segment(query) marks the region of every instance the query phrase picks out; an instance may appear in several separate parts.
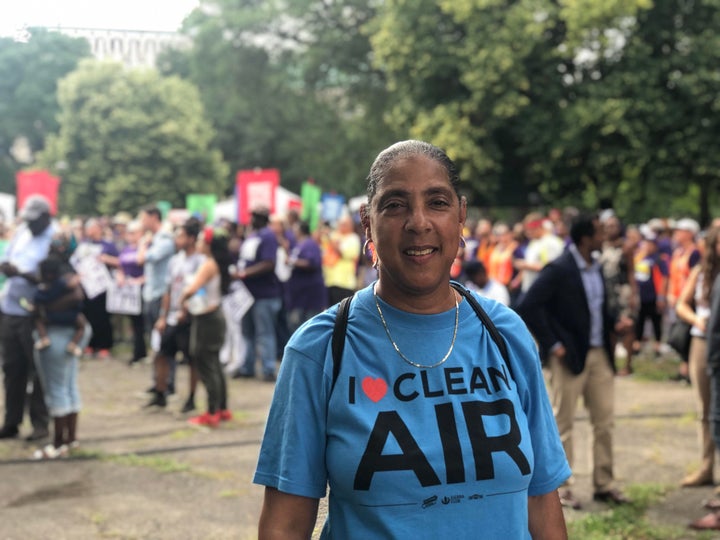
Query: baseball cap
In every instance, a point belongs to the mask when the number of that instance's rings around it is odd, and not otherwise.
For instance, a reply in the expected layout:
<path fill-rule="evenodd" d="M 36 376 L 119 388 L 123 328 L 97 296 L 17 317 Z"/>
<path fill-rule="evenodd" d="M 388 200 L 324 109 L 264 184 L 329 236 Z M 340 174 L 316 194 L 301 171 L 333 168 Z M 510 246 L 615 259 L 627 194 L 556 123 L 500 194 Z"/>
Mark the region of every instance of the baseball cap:
<path fill-rule="evenodd" d="M 119 225 L 125 225 L 129 224 L 132 220 L 132 216 L 127 212 L 120 211 L 112 219 L 112 224 Z"/>
<path fill-rule="evenodd" d="M 649 224 L 643 224 L 639 226 L 639 231 L 644 240 L 653 242 L 657 240 L 657 234 Z"/>
<path fill-rule="evenodd" d="M 656 232 L 661 232 L 667 229 L 666 223 L 662 219 L 658 218 L 654 218 L 649 220 L 647 224 L 649 228 Z"/>
<path fill-rule="evenodd" d="M 33 221 L 45 214 L 50 215 L 50 203 L 46 198 L 40 195 L 31 195 L 26 199 L 20 214 L 21 218 L 26 221 Z"/>
<path fill-rule="evenodd" d="M 684 218 L 677 221 L 675 225 L 676 230 L 688 231 L 694 233 L 692 234 L 697 234 L 700 230 L 699 224 L 694 220 L 690 218 Z"/>

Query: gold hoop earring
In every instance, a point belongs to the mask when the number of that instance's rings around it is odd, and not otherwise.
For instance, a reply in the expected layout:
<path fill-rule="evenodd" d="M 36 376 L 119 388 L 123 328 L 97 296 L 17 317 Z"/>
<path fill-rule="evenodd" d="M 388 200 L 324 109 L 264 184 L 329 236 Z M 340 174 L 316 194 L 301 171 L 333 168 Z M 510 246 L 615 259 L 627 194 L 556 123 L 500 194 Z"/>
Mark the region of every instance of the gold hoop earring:
<path fill-rule="evenodd" d="M 370 257 L 372 262 L 372 268 L 377 269 L 379 264 L 379 259 L 376 252 L 373 240 L 368 238 L 363 245 L 362 251 L 365 255 L 369 249 L 370 253 Z M 369 245 L 372 244 L 372 247 Z"/>

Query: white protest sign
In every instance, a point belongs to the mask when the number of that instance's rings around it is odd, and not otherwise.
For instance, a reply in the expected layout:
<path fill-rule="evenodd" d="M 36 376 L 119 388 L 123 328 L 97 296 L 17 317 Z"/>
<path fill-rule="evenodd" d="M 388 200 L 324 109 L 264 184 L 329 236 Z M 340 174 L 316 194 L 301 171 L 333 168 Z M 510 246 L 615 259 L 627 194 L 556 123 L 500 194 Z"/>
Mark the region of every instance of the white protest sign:
<path fill-rule="evenodd" d="M 225 312 L 231 314 L 232 322 L 239 325 L 242 319 L 254 302 L 254 298 L 242 281 L 237 281 L 233 283 L 233 291 L 224 297 L 222 301 Z"/>
<path fill-rule="evenodd" d="M 141 285 L 137 283 L 124 282 L 122 285 L 114 281 L 107 290 L 106 310 L 111 313 L 130 315 L 139 315 L 142 311 Z"/>
<path fill-rule="evenodd" d="M 105 265 L 98 258 L 101 250 L 101 246 L 94 246 L 85 244 L 81 244 L 73 255 L 70 261 L 80 278 L 81 284 L 88 299 L 92 299 L 107 291 L 113 282 L 112 276 Z"/>

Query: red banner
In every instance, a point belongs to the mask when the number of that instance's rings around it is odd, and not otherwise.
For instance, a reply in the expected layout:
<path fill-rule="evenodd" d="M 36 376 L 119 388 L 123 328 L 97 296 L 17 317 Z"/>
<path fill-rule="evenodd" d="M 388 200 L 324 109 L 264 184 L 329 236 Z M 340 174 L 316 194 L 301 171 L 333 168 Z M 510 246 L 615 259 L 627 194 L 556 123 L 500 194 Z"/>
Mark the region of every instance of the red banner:
<path fill-rule="evenodd" d="M 59 178 L 51 175 L 48 171 L 42 170 L 37 170 L 33 171 L 21 171 L 16 174 L 17 206 L 18 210 L 22 209 L 26 199 L 32 195 L 41 195 L 47 199 L 50 204 L 51 214 L 56 216 L 57 212 L 57 203 L 60 180 Z"/>
<path fill-rule="evenodd" d="M 236 191 L 237 197 L 238 219 L 239 223 L 247 225 L 250 221 L 250 211 L 254 208 L 260 206 L 264 206 L 270 209 L 271 215 L 275 210 L 275 192 L 280 182 L 280 174 L 278 169 L 255 169 L 253 170 L 244 170 L 238 171 L 236 179 Z"/>

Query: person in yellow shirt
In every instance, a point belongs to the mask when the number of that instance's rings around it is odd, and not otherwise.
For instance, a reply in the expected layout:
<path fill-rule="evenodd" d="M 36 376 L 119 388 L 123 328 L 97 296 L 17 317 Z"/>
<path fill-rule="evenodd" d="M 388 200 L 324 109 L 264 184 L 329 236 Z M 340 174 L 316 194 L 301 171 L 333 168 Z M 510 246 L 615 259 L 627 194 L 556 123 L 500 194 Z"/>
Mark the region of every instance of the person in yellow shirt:
<path fill-rule="evenodd" d="M 334 305 L 346 297 L 351 295 L 356 291 L 358 283 L 357 276 L 357 266 L 361 250 L 360 236 L 355 232 L 354 224 L 351 215 L 345 214 L 337 222 L 336 229 L 324 238 L 322 243 L 323 251 L 323 271 L 328 294 L 329 305 Z"/>

